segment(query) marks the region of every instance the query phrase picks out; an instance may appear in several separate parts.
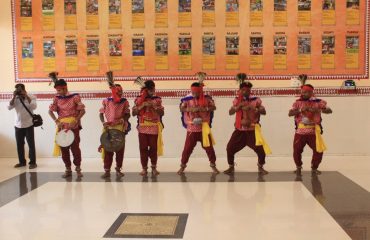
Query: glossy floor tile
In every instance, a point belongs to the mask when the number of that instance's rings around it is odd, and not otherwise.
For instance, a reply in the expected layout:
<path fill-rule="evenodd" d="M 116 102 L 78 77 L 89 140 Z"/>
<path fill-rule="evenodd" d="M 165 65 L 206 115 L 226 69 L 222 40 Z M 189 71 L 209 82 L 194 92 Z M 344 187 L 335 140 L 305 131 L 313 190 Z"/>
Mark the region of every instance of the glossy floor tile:
<path fill-rule="evenodd" d="M 0 159 L 0 239 L 101 239 L 121 213 L 185 213 L 189 215 L 183 239 L 348 239 L 361 240 L 370 238 L 370 157 L 362 156 L 326 156 L 321 168 L 323 175 L 313 175 L 308 171 L 309 159 L 305 158 L 304 172 L 302 177 L 295 176 L 292 172 L 294 165 L 290 158 L 269 158 L 265 168 L 271 171 L 269 175 L 263 176 L 256 174 L 255 158 L 238 159 L 236 173 L 232 176 L 221 174 L 215 176 L 210 173 L 209 165 L 205 159 L 191 159 L 185 175 L 180 177 L 175 173 L 179 164 L 177 159 L 160 159 L 159 167 L 161 174 L 157 177 L 142 178 L 138 173 L 140 166 L 137 159 L 125 159 L 124 166 L 125 176 L 121 179 L 112 178 L 108 180 L 101 179 L 102 163 L 100 159 L 84 159 L 83 165 L 84 177 L 78 180 L 75 176 L 66 180 L 61 178 L 63 167 L 60 159 L 39 159 L 37 169 L 14 169 L 15 159 Z M 225 169 L 227 165 L 224 159 L 218 159 L 219 170 Z"/>
<path fill-rule="evenodd" d="M 233 182 L 205 183 L 201 182 L 181 183 L 152 182 L 146 183 L 89 183 L 49 182 L 4 206 L 0 210 L 0 239 L 101 239 L 104 234 L 120 213 L 189 213 L 184 239 L 313 239 L 351 239 L 312 195 L 301 182 Z"/>

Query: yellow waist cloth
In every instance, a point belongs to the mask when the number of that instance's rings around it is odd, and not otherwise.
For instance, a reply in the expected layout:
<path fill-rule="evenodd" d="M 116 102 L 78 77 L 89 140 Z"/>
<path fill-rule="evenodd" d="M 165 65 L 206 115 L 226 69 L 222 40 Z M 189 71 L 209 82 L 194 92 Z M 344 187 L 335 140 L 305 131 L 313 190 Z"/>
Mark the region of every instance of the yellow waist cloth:
<path fill-rule="evenodd" d="M 54 143 L 53 156 L 56 157 L 61 156 L 61 150 L 60 146 L 56 143 L 56 136 L 58 132 L 58 127 L 56 127 L 56 130 Z M 62 118 L 58 120 L 62 123 L 68 123 L 68 124 L 72 123 L 76 121 L 76 118 L 74 117 L 64 117 L 66 118 Z"/>
<path fill-rule="evenodd" d="M 158 126 L 158 131 L 157 148 L 157 154 L 158 156 L 162 156 L 164 152 L 163 135 L 162 136 L 163 127 L 162 123 L 158 121 L 157 123 L 152 122 L 144 120 L 144 122 L 139 124 L 141 125 L 139 126 Z"/>
<path fill-rule="evenodd" d="M 212 146 L 215 145 L 215 141 L 211 132 L 211 129 L 208 123 L 209 122 L 203 122 L 202 125 L 202 139 L 203 147 L 210 147 L 212 142 Z M 210 139 L 211 137 L 211 142 L 210 141 L 209 137 Z"/>
<path fill-rule="evenodd" d="M 108 126 L 108 128 L 106 129 L 107 128 L 104 128 L 102 130 L 102 134 L 105 133 L 107 129 L 112 129 L 115 129 L 123 132 L 124 131 L 123 126 L 124 128 L 123 124 L 116 124 L 118 125 Z M 104 161 L 105 153 L 104 147 L 101 147 L 101 156 Z"/>
<path fill-rule="evenodd" d="M 265 140 L 262 134 L 262 132 L 260 124 L 255 124 L 255 132 L 256 146 L 263 146 L 264 151 L 266 155 L 268 155 L 272 153 L 270 148 L 266 141 Z"/>
<path fill-rule="evenodd" d="M 324 152 L 327 148 L 325 143 L 321 134 L 321 129 L 319 125 L 318 124 L 312 125 L 304 125 L 303 123 L 299 123 L 298 128 L 300 129 L 309 128 L 313 128 L 315 129 L 316 143 L 316 151 L 320 153 Z"/>

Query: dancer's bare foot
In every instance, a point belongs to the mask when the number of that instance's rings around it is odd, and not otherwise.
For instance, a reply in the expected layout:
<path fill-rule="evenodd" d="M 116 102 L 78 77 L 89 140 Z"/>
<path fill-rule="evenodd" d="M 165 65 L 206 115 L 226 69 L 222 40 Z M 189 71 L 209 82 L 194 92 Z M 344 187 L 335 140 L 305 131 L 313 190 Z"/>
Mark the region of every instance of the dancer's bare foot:
<path fill-rule="evenodd" d="M 81 169 L 78 165 L 75 169 L 76 173 L 77 173 L 77 177 L 79 178 L 83 177 L 83 175 L 81 171 Z"/>
<path fill-rule="evenodd" d="M 212 173 L 215 174 L 219 174 L 220 173 L 218 169 L 217 169 L 215 164 L 211 164 L 210 166 L 212 170 Z"/>
<path fill-rule="evenodd" d="M 297 167 L 297 169 L 293 172 L 298 176 L 302 176 L 302 167 Z"/>
<path fill-rule="evenodd" d="M 62 178 L 67 178 L 72 176 L 72 172 L 71 168 L 66 168 L 65 172 L 62 176 Z"/>
<path fill-rule="evenodd" d="M 261 175 L 265 175 L 269 173 L 268 171 L 263 168 L 263 166 L 258 164 L 258 173 L 263 174 Z"/>
<path fill-rule="evenodd" d="M 141 172 L 140 173 L 141 176 L 147 176 L 148 173 L 147 168 L 143 168 Z"/>
<path fill-rule="evenodd" d="M 233 165 L 229 165 L 229 168 L 222 173 L 226 174 L 233 174 L 235 171 L 234 163 Z"/>
<path fill-rule="evenodd" d="M 181 163 L 180 168 L 177 172 L 178 176 L 179 175 L 185 174 L 184 173 L 186 166 L 187 165 L 182 164 Z"/>
<path fill-rule="evenodd" d="M 106 179 L 106 178 L 110 178 L 110 171 L 105 171 L 105 172 L 101 177 L 101 178 Z"/>
<path fill-rule="evenodd" d="M 157 176 L 161 173 L 156 169 L 156 166 L 152 166 L 151 169 L 152 167 L 152 174 L 153 176 Z"/>
<path fill-rule="evenodd" d="M 119 178 L 124 176 L 124 174 L 121 170 L 121 169 L 117 167 L 115 168 L 116 172 L 116 176 L 119 177 Z"/>

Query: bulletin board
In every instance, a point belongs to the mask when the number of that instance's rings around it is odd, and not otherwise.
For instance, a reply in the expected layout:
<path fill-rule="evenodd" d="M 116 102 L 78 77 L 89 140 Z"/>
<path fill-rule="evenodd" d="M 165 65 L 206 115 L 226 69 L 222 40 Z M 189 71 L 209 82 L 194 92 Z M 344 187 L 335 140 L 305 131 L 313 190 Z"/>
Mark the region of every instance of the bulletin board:
<path fill-rule="evenodd" d="M 14 37 L 14 58 L 16 81 L 48 81 L 48 72 L 55 71 L 71 81 L 94 81 L 102 79 L 106 71 L 112 70 L 117 80 L 132 80 L 139 76 L 143 76 L 157 80 L 180 80 L 193 79 L 196 72 L 202 71 L 207 73 L 208 79 L 219 80 L 233 80 L 236 73 L 245 72 L 250 79 L 287 79 L 303 73 L 314 79 L 327 79 L 368 78 L 369 62 L 369 1 L 363 0 L 244 0 L 66 0 L 12 0 L 13 31 Z"/>

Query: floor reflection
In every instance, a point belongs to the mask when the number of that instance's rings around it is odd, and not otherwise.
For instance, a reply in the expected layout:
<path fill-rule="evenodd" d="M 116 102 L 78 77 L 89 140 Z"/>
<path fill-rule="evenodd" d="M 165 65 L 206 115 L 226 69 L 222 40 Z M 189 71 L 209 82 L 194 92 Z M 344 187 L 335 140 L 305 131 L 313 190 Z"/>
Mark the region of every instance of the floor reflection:
<path fill-rule="evenodd" d="M 370 231 L 370 193 L 340 173 L 338 172 L 324 172 L 320 175 L 313 175 L 309 172 L 304 172 L 301 176 L 297 176 L 291 172 L 273 172 L 267 175 L 263 175 L 253 172 L 239 172 L 229 175 L 222 174 L 216 175 L 210 173 L 194 172 L 188 172 L 182 175 L 178 175 L 175 173 L 162 172 L 159 176 L 151 177 L 143 177 L 136 173 L 131 172 L 126 174 L 123 178 L 115 178 L 104 180 L 100 178 L 101 173 L 97 172 L 85 172 L 83 179 L 62 179 L 60 173 L 46 172 L 26 172 L 0 183 L 0 207 L 24 195 L 48 182 L 97 182 L 101 183 L 108 182 L 119 182 L 123 184 L 126 182 L 141 182 L 146 185 L 152 182 L 210 182 L 213 184 L 220 182 L 291 182 L 295 181 L 300 182 L 310 191 L 315 198 L 347 233 L 353 239 L 357 240 L 370 239 L 369 233 Z M 208 192 L 208 196 L 212 196 L 212 192 Z M 229 191 L 233 190 L 231 184 Z"/>

